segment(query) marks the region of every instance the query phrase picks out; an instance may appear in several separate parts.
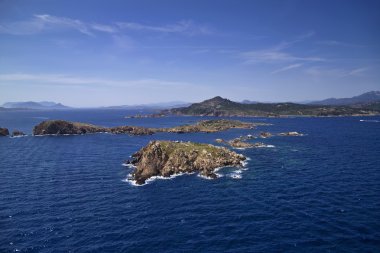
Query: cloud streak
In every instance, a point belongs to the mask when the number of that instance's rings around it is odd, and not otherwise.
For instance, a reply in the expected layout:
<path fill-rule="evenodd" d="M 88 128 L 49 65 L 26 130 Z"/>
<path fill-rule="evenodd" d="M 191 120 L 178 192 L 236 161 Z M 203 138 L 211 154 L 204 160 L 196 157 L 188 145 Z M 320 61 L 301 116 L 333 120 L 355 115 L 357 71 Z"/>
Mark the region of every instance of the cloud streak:
<path fill-rule="evenodd" d="M 269 50 L 249 51 L 241 53 L 240 52 L 240 57 L 245 61 L 243 62 L 247 64 L 266 63 L 271 63 L 294 62 L 299 61 L 304 62 L 319 62 L 324 61 L 324 59 L 319 57 L 302 57 L 293 55 L 289 53 L 284 52 L 277 49 L 267 49 Z"/>
<path fill-rule="evenodd" d="M 167 25 L 157 26 L 147 25 L 138 23 L 126 22 L 118 22 L 117 24 L 120 29 L 134 30 L 137 31 L 144 31 L 164 33 L 176 33 L 188 35 L 206 35 L 213 34 L 209 27 L 196 25 L 193 21 L 189 20 L 183 20 L 176 23 Z"/>
<path fill-rule="evenodd" d="M 210 28 L 203 25 L 199 25 L 190 20 L 183 20 L 175 23 L 158 26 L 144 24 L 132 22 L 120 22 L 109 24 L 92 23 L 86 22 L 76 19 L 55 16 L 47 14 L 41 14 L 37 15 L 34 15 L 32 19 L 24 21 L 10 22 L 11 23 L 0 24 L 0 33 L 15 35 L 30 35 L 45 32 L 55 32 L 63 30 L 74 30 L 89 36 L 93 36 L 97 33 L 106 33 L 111 34 L 122 33 L 125 31 L 150 32 L 172 34 L 180 34 L 192 36 L 197 35 L 209 35 L 213 33 Z"/>
<path fill-rule="evenodd" d="M 84 77 L 80 77 L 68 75 L 56 74 L 35 74 L 15 73 L 10 74 L 0 74 L 0 84 L 7 84 L 10 82 L 30 82 L 47 85 L 56 84 L 62 85 L 77 86 L 90 86 L 113 87 L 150 87 L 148 88 L 157 87 L 165 87 L 192 86 L 195 84 L 185 83 L 187 82 L 170 81 L 148 78 L 144 79 L 132 80 L 122 80 L 104 79 Z"/>
<path fill-rule="evenodd" d="M 298 68 L 304 65 L 302 64 L 291 64 L 293 65 L 289 65 L 279 69 L 272 72 L 272 74 L 276 74 L 282 72 L 283 72 L 294 69 Z"/>
<path fill-rule="evenodd" d="M 335 78 L 352 77 L 356 77 L 363 76 L 368 69 L 369 68 L 363 67 L 351 69 L 337 68 L 314 67 L 311 67 L 305 71 L 307 75 L 308 74 L 314 77 L 331 77 Z"/>

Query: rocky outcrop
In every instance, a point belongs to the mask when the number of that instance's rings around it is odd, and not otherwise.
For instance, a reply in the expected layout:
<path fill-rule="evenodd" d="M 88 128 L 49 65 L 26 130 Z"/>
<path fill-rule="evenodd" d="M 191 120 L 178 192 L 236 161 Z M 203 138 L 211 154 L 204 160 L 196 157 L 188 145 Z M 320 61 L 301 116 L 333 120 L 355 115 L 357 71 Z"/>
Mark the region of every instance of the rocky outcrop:
<path fill-rule="evenodd" d="M 272 136 L 273 135 L 269 132 L 261 132 L 260 135 L 261 138 L 268 138 Z"/>
<path fill-rule="evenodd" d="M 240 138 L 235 138 L 235 139 L 228 141 L 228 143 L 231 147 L 238 148 L 251 148 L 255 146 L 251 143 L 246 142 L 244 141 Z"/>
<path fill-rule="evenodd" d="M 287 132 L 277 134 L 280 136 L 303 136 L 303 134 L 295 131 L 291 132 Z"/>
<path fill-rule="evenodd" d="M 145 183 L 147 179 L 156 176 L 169 177 L 176 174 L 198 172 L 203 176 L 211 178 L 216 178 L 215 169 L 219 167 L 230 166 L 241 166 L 241 162 L 247 159 L 242 155 L 238 154 L 223 147 L 219 147 L 208 144 L 195 143 L 189 142 L 155 141 L 151 141 L 148 145 L 132 155 L 132 161 L 128 161 L 126 162 L 135 166 L 136 166 L 131 179 L 140 185 Z"/>
<path fill-rule="evenodd" d="M 12 137 L 25 136 L 25 133 L 21 131 L 17 130 L 14 130 L 12 133 Z"/>
<path fill-rule="evenodd" d="M 154 133 L 154 132 L 152 129 L 143 127 L 127 126 L 119 126 L 121 127 L 117 127 L 109 128 L 110 129 L 106 132 L 110 132 L 116 134 L 122 134 L 139 135 L 150 135 Z"/>
<path fill-rule="evenodd" d="M 9 136 L 9 130 L 6 128 L 0 128 L 0 136 Z"/>
<path fill-rule="evenodd" d="M 220 120 L 206 120 L 200 121 L 193 125 L 185 125 L 176 127 L 168 128 L 164 128 L 156 129 L 157 132 L 183 133 L 203 132 L 208 133 L 224 131 L 230 129 L 236 128 L 243 129 L 251 129 L 257 126 L 267 124 L 265 123 L 254 123 L 244 122 L 237 120 L 228 120 L 222 119 Z"/>
<path fill-rule="evenodd" d="M 107 132 L 108 129 L 106 128 L 84 123 L 64 121 L 62 120 L 47 120 L 49 121 L 44 121 L 34 127 L 33 132 L 34 135 L 66 135 L 81 134 L 92 133 L 103 132 Z"/>

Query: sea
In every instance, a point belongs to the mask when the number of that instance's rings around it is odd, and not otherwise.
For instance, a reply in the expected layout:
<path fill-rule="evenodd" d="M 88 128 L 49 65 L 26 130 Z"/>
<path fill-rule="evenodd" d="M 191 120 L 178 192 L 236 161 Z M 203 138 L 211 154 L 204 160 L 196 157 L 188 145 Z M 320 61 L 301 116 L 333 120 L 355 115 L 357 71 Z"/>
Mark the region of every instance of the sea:
<path fill-rule="evenodd" d="M 0 252 L 227 252 L 380 252 L 380 117 L 339 117 L 235 118 L 249 122 L 261 122 L 273 124 L 252 129 L 234 129 L 217 133 L 190 133 L 186 134 L 160 133 L 148 136 L 137 136 L 106 134 L 94 134 L 70 136 L 32 136 L 32 128 L 43 120 L 58 119 L 90 123 L 105 126 L 133 125 L 151 127 L 168 127 L 194 123 L 210 117 L 124 118 L 141 111 L 89 109 L 84 110 L 50 111 L 0 111 L 0 126 L 24 131 L 28 136 L 14 138 L 0 137 Z M 263 139 L 253 139 L 248 142 L 264 142 L 268 147 L 234 150 L 249 158 L 244 168 L 223 168 L 218 171 L 219 178 L 211 181 L 194 174 L 165 179 L 150 180 L 146 185 L 136 186 L 126 179 L 133 169 L 123 166 L 124 161 L 152 140 L 168 140 L 191 141 L 218 145 L 214 139 L 219 138 L 229 140 L 240 136 L 257 135 L 262 131 L 274 133 L 297 131 L 305 135 L 295 137 L 279 136 Z"/>

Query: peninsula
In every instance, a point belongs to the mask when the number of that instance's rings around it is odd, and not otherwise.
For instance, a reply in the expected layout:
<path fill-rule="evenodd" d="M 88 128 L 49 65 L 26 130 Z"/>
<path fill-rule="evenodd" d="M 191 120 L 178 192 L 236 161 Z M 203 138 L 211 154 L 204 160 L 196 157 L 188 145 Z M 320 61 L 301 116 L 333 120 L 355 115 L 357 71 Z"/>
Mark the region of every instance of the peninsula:
<path fill-rule="evenodd" d="M 215 169 L 228 166 L 241 167 L 243 162 L 246 158 L 242 155 L 227 149 L 228 148 L 214 146 L 210 144 L 205 144 L 190 142 L 155 141 L 154 141 L 151 141 L 148 145 L 132 155 L 132 160 L 126 163 L 135 166 L 135 169 L 131 176 L 131 180 L 140 185 L 144 184 L 148 179 L 156 176 L 169 177 L 177 174 L 199 172 L 201 176 L 204 176 L 212 179 L 216 178 Z"/>
<path fill-rule="evenodd" d="M 248 104 L 235 102 L 218 96 L 211 99 L 198 103 L 194 103 L 187 107 L 175 108 L 162 111 L 161 114 L 174 115 L 208 116 L 229 116 L 250 117 L 254 117 L 258 116 L 267 117 L 294 116 L 363 116 L 376 115 L 380 114 L 380 110 L 379 107 L 373 104 L 360 104 L 340 106 L 303 104 L 291 103 L 260 103 Z"/>

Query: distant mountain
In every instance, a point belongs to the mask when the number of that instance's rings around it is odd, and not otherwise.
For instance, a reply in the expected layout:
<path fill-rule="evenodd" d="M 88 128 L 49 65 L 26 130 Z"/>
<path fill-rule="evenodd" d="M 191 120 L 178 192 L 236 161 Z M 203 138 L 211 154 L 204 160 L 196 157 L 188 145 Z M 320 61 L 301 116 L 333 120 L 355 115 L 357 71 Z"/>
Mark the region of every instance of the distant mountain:
<path fill-rule="evenodd" d="M 371 91 L 360 95 L 349 98 L 331 98 L 319 101 L 315 101 L 308 104 L 319 105 L 336 105 L 334 106 L 341 105 L 348 105 L 363 104 L 367 104 L 375 102 L 380 102 L 380 91 Z"/>
<path fill-rule="evenodd" d="M 377 107 L 367 109 L 363 107 L 357 108 L 346 106 L 330 106 L 310 105 L 291 103 L 266 103 L 246 104 L 235 102 L 218 96 L 199 103 L 195 103 L 187 107 L 175 108 L 162 111 L 165 114 L 183 115 L 204 116 L 280 116 L 288 116 L 292 115 L 297 116 L 332 116 L 355 115 L 366 115 L 379 114 L 380 111 L 376 110 Z"/>
<path fill-rule="evenodd" d="M 114 106 L 102 107 L 105 109 L 168 109 L 172 108 L 189 106 L 192 103 L 189 103 L 181 101 L 173 101 L 171 102 L 153 103 L 149 104 L 129 105 Z"/>
<path fill-rule="evenodd" d="M 62 105 L 61 103 L 49 102 L 45 101 L 39 102 L 27 101 L 29 102 L 8 102 L 3 104 L 2 107 L 10 109 L 17 109 L 15 108 L 22 109 L 35 109 L 39 110 L 44 109 L 56 109 L 54 110 L 61 109 L 69 109 L 70 107 Z"/>
<path fill-rule="evenodd" d="M 248 100 L 244 100 L 240 103 L 245 104 L 256 104 L 260 102 Z"/>

